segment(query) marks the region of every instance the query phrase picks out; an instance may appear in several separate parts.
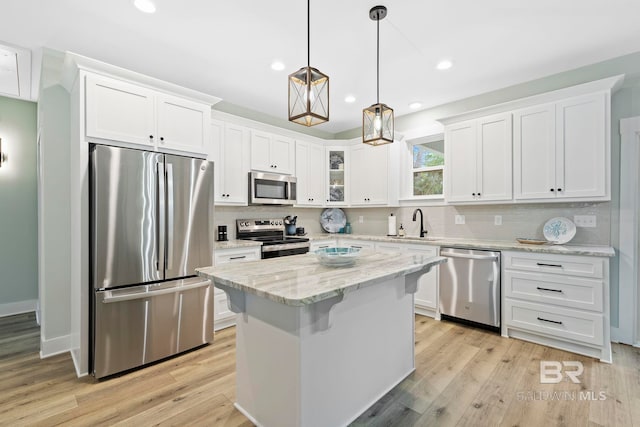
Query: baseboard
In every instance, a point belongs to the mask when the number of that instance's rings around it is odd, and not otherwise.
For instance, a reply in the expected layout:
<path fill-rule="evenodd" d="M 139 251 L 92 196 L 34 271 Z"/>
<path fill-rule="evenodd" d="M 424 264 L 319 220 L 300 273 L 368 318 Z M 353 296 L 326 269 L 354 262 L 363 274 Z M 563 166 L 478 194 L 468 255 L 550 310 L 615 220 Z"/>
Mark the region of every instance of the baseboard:
<path fill-rule="evenodd" d="M 71 338 L 69 334 L 64 336 L 58 337 L 51 339 L 47 340 L 41 337 L 41 344 L 40 356 L 42 359 L 46 358 L 70 351 Z"/>
<path fill-rule="evenodd" d="M 38 299 L 34 299 L 32 300 L 28 300 L 9 303 L 0 304 L 0 317 L 4 317 L 36 311 L 37 307 Z"/>

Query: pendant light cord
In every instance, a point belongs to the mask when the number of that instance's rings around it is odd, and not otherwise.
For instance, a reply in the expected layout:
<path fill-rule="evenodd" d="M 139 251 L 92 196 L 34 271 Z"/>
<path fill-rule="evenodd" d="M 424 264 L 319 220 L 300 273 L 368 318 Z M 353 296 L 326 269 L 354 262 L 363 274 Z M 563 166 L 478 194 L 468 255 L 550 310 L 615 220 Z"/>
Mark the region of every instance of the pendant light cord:
<path fill-rule="evenodd" d="M 308 0 L 307 3 L 307 37 L 308 41 L 307 46 L 308 67 L 310 67 L 310 0 Z"/>
<path fill-rule="evenodd" d="M 379 54 L 380 47 L 379 49 L 379 39 L 380 41 L 379 34 L 380 15 L 378 11 L 377 24 L 377 98 L 376 103 L 379 104 L 379 71 L 380 67 Z"/>

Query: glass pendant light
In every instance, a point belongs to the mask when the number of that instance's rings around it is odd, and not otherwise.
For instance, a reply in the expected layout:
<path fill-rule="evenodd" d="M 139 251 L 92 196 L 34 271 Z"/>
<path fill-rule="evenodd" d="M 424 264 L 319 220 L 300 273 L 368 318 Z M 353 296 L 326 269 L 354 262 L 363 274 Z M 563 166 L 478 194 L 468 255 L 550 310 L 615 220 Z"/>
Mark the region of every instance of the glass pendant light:
<path fill-rule="evenodd" d="M 289 121 L 307 126 L 311 126 L 323 123 L 329 120 L 329 77 L 321 72 L 317 69 L 310 66 L 310 0 L 307 0 L 307 66 L 289 75 L 288 96 Z"/>
<path fill-rule="evenodd" d="M 384 104 L 379 102 L 379 55 L 379 22 L 387 16 L 387 8 L 384 6 L 375 6 L 368 12 L 371 19 L 377 21 L 377 96 L 375 104 L 363 110 L 363 124 L 362 128 L 363 134 L 363 143 L 376 146 L 385 144 L 392 143 L 394 139 L 394 118 L 393 109 Z"/>

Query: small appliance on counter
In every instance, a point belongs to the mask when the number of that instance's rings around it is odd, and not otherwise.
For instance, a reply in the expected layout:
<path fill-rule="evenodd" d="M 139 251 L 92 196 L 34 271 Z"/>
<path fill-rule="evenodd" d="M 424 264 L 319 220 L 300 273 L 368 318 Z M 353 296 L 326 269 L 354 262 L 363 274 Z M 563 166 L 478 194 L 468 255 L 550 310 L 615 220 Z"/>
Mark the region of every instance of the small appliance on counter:
<path fill-rule="evenodd" d="M 284 218 L 284 223 L 285 227 L 286 235 L 291 236 L 296 235 L 297 233 L 296 226 L 297 216 L 290 217 L 289 215 Z"/>
<path fill-rule="evenodd" d="M 228 241 L 228 234 L 227 225 L 219 225 L 218 228 L 217 241 L 222 241 L 220 242 Z"/>

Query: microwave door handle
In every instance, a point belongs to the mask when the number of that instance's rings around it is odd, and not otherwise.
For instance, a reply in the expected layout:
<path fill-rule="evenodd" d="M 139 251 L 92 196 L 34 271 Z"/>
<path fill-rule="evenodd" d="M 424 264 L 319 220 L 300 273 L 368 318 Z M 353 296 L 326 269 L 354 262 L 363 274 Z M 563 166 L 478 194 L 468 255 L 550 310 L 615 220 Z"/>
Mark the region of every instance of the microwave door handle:
<path fill-rule="evenodd" d="M 174 218 L 175 210 L 173 165 L 168 162 L 166 166 L 167 180 L 167 228 L 166 259 L 165 261 L 167 270 L 172 269 L 174 248 L 173 249 L 174 235 Z"/>

